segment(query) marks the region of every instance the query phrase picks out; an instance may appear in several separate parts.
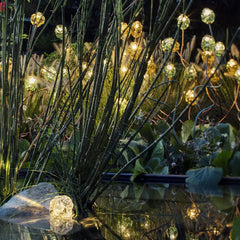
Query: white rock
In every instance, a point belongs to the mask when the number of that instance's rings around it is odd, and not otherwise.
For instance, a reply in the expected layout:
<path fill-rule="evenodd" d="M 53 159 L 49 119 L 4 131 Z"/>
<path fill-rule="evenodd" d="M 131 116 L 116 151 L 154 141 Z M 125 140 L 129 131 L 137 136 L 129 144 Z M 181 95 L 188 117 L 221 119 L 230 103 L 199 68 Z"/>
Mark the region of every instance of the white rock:
<path fill-rule="evenodd" d="M 48 214 L 49 210 L 49 206 L 50 202 L 55 196 L 59 195 L 57 191 L 53 185 L 52 184 L 43 182 L 44 183 L 39 183 L 38 185 L 30 187 L 30 188 L 25 190 L 14 196 L 7 202 L 2 206 L 0 208 L 0 217 L 12 216 L 16 217 L 16 215 L 21 216 L 35 216 L 44 215 Z"/>

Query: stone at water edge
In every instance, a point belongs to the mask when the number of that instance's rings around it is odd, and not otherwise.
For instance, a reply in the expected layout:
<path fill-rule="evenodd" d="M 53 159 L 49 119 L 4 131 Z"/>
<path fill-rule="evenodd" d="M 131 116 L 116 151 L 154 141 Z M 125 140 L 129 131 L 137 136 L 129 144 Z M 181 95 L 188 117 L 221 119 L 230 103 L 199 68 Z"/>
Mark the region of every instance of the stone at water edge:
<path fill-rule="evenodd" d="M 49 213 L 49 206 L 50 202 L 55 196 L 59 195 L 59 194 L 55 188 L 51 183 L 42 182 L 37 185 L 33 186 L 32 187 L 25 190 L 14 196 L 7 202 L 2 206 L 0 208 L 0 218 L 4 218 L 12 216 L 16 217 L 31 216 L 37 216 L 48 215 Z"/>

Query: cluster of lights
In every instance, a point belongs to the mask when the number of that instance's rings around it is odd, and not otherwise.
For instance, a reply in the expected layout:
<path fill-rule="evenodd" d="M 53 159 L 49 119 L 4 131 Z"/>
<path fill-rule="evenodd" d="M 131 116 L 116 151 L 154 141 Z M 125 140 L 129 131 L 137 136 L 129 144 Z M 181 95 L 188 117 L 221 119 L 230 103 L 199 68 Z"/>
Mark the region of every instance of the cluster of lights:
<path fill-rule="evenodd" d="M 201 39 L 201 45 L 202 51 L 201 55 L 202 61 L 210 66 L 208 69 L 206 74 L 211 77 L 211 81 L 217 83 L 219 80 L 219 75 L 214 67 L 211 67 L 216 57 L 219 57 L 223 55 L 225 51 L 225 45 L 221 42 L 215 42 L 214 36 L 206 35 Z M 121 38 L 125 39 L 130 35 L 136 39 L 128 44 L 128 53 L 130 57 L 138 59 L 143 49 L 137 39 L 141 37 L 143 32 L 143 24 L 139 21 L 135 21 L 130 25 L 124 22 L 121 22 Z M 178 52 L 180 48 L 180 43 L 171 37 L 169 37 L 161 41 L 161 45 L 163 52 Z M 226 66 L 227 72 L 236 78 L 236 80 L 240 82 L 240 68 L 236 60 L 230 59 Z M 215 21 L 215 15 L 214 11 L 208 8 L 204 8 L 201 13 L 201 21 L 209 25 Z M 44 67 L 41 71 L 41 77 L 51 82 L 55 80 L 56 76 L 56 69 L 53 67 Z M 183 76 L 185 80 L 192 81 L 197 78 L 197 72 L 194 65 L 191 64 L 185 68 Z M 35 27 L 39 27 L 45 23 L 45 18 L 41 12 L 37 12 L 31 15 L 30 21 Z M 177 19 L 177 25 L 182 31 L 188 28 L 190 24 L 190 18 L 185 14 L 180 14 Z M 164 69 L 165 76 L 170 79 L 176 75 L 176 69 L 173 63 L 167 63 Z M 146 74 L 148 77 L 156 72 L 157 67 L 152 57 L 148 62 Z M 62 25 L 57 25 L 55 29 L 56 38 L 63 39 L 64 34 L 67 34 L 67 28 Z M 185 101 L 188 103 L 192 102 L 194 98 L 194 90 L 188 90 L 185 95 Z M 27 80 L 26 87 L 29 90 L 33 91 L 36 87 L 36 80 Z M 66 46 L 66 62 L 68 63 L 67 59 L 69 59 L 75 54 L 73 50 L 70 46 Z M 121 65 L 120 72 L 121 76 L 123 76 L 129 71 L 126 65 Z M 89 78 L 93 75 L 92 68 L 89 68 L 85 76 Z M 86 68 L 87 64 L 83 62 L 82 70 Z M 9 69 L 11 69 L 11 64 L 9 64 Z"/>

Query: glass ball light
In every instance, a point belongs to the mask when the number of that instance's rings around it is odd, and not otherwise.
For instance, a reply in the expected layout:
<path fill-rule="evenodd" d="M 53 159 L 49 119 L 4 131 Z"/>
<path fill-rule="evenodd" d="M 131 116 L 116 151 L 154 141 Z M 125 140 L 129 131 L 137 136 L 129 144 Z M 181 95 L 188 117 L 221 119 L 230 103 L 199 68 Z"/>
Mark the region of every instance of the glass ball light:
<path fill-rule="evenodd" d="M 176 240 L 178 236 L 178 229 L 174 226 L 169 227 L 166 231 L 166 234 L 169 239 L 172 240 Z"/>
<path fill-rule="evenodd" d="M 221 42 L 220 41 L 216 43 L 215 46 L 215 54 L 220 57 L 220 56 L 224 54 L 225 49 L 225 45 Z"/>
<path fill-rule="evenodd" d="M 236 80 L 240 83 L 240 65 L 235 72 L 234 77 L 235 75 Z"/>
<path fill-rule="evenodd" d="M 147 73 L 149 74 L 153 74 L 156 70 L 156 65 L 153 60 L 149 60 L 148 62 L 147 69 Z"/>
<path fill-rule="evenodd" d="M 12 61 L 13 60 L 9 59 L 8 66 L 8 72 L 9 74 L 12 70 Z M 3 66 L 2 67 L 3 64 L 1 60 L 0 63 L 0 72 L 2 72 Z M 7 62 L 6 65 L 7 67 Z"/>
<path fill-rule="evenodd" d="M 202 39 L 201 44 L 201 48 L 205 51 L 214 51 L 215 44 L 215 40 L 212 36 L 208 35 L 205 35 Z"/>
<path fill-rule="evenodd" d="M 141 23 L 142 22 L 136 21 L 134 22 L 132 23 L 134 24 L 132 24 L 130 32 L 133 37 L 135 38 L 139 38 L 141 36 L 143 27 Z"/>
<path fill-rule="evenodd" d="M 128 24 L 124 22 L 121 22 L 121 39 L 125 39 L 128 35 L 129 29 L 128 28 Z"/>
<path fill-rule="evenodd" d="M 45 23 L 45 19 L 44 15 L 40 12 L 39 12 L 32 14 L 30 20 L 31 24 L 37 27 L 39 27 Z"/>
<path fill-rule="evenodd" d="M 193 205 L 187 209 L 187 213 L 188 217 L 192 220 L 196 220 L 198 218 L 200 211 L 200 209 L 195 204 L 191 204 Z"/>
<path fill-rule="evenodd" d="M 37 78 L 34 76 L 29 76 L 25 78 L 25 87 L 27 91 L 36 91 L 37 87 Z"/>
<path fill-rule="evenodd" d="M 197 76 L 197 72 L 194 66 L 193 65 L 189 65 L 191 66 L 186 67 L 184 71 L 184 79 L 189 80 L 194 80 Z"/>
<path fill-rule="evenodd" d="M 212 64 L 215 58 L 215 57 L 212 51 L 204 51 L 201 53 L 201 57 L 204 63 Z"/>
<path fill-rule="evenodd" d="M 214 67 L 208 70 L 208 77 L 212 77 L 211 78 L 210 80 L 215 83 L 217 83 L 219 81 L 219 77 L 216 71 L 216 68 Z"/>
<path fill-rule="evenodd" d="M 170 37 L 168 38 L 167 38 L 163 40 L 161 45 L 164 52 L 167 52 L 171 51 L 172 48 L 172 53 L 173 52 L 177 52 L 179 50 L 180 46 L 180 45 L 176 40 L 173 48 L 173 50 L 172 47 L 174 42 L 174 39 Z"/>
<path fill-rule="evenodd" d="M 65 235 L 72 230 L 74 225 L 74 221 L 73 220 L 65 219 L 60 218 L 50 217 L 49 221 L 51 230 L 55 233 L 61 235 Z"/>
<path fill-rule="evenodd" d="M 188 16 L 184 14 L 181 14 L 177 19 L 177 26 L 181 28 L 183 30 L 187 29 L 188 28 L 190 24 L 190 20 Z"/>
<path fill-rule="evenodd" d="M 174 77 L 176 73 L 176 69 L 174 65 L 175 64 L 168 63 L 164 68 L 164 73 L 166 77 L 170 78 Z"/>
<path fill-rule="evenodd" d="M 135 42 L 131 42 L 129 45 L 128 50 L 128 54 L 129 52 L 130 56 L 135 58 L 136 59 L 138 58 L 141 53 L 142 49 L 141 45 L 140 47 L 139 44 Z"/>
<path fill-rule="evenodd" d="M 238 62 L 236 60 L 232 59 L 230 59 L 227 63 L 226 67 L 229 74 L 234 75 L 236 71 L 238 68 Z"/>
<path fill-rule="evenodd" d="M 46 80 L 50 82 L 52 82 L 55 80 L 57 73 L 57 71 L 53 66 L 49 67 L 45 67 L 47 66 L 43 67 L 40 71 L 40 73 L 41 77 L 42 77 Z"/>
<path fill-rule="evenodd" d="M 71 198 L 65 195 L 59 195 L 55 197 L 50 201 L 49 211 L 50 217 L 54 218 L 67 219 L 72 219 L 73 215 L 73 208 L 74 206 Z"/>
<path fill-rule="evenodd" d="M 201 18 L 204 23 L 208 24 L 212 24 L 215 20 L 215 13 L 213 12 L 214 11 L 208 8 L 204 8 L 201 13 Z"/>
<path fill-rule="evenodd" d="M 186 93 L 185 97 L 185 101 L 189 104 L 193 101 L 195 97 L 194 94 L 194 90 L 188 90 Z M 193 105 L 197 103 L 195 102 L 194 102 Z"/>
<path fill-rule="evenodd" d="M 63 38 L 63 34 L 67 34 L 67 28 L 62 25 L 57 25 L 55 28 L 54 32 L 55 32 L 56 37 L 62 40 Z"/>

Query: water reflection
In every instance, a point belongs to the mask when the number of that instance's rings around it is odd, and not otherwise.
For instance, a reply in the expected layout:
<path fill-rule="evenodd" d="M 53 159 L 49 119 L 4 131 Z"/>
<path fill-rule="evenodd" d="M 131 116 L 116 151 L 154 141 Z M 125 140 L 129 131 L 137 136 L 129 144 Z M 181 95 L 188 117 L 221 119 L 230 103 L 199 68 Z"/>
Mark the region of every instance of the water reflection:
<path fill-rule="evenodd" d="M 163 239 L 180 239 L 184 240 L 189 239 L 230 239 L 232 225 L 234 219 L 239 215 L 238 206 L 238 199 L 240 192 L 240 186 L 227 187 L 221 186 L 218 190 L 215 186 L 211 192 L 211 187 L 208 189 L 204 188 L 204 193 L 208 192 L 208 195 L 204 195 L 201 188 L 195 189 L 193 194 L 192 189 L 186 189 L 182 186 L 146 185 L 135 184 L 131 185 L 117 184 L 109 188 L 102 197 L 98 199 L 98 205 L 97 214 L 102 224 L 101 230 L 106 239 L 129 239 L 133 240 L 138 239 L 150 239 L 154 240 Z M 111 231 L 107 230 L 109 227 Z"/>
<path fill-rule="evenodd" d="M 235 225 L 235 237 L 240 228 L 240 218 L 238 217 L 236 221 L 237 225 L 232 223 L 239 214 L 239 204 L 240 186 L 236 185 L 231 187 L 222 186 L 214 190 L 204 188 L 204 193 L 201 188 L 187 189 L 182 185 L 142 184 L 124 184 L 116 183 L 109 187 L 98 200 L 95 207 L 94 212 L 90 214 L 90 217 L 82 220 L 78 223 L 79 228 L 77 232 L 72 223 L 68 223 L 61 225 L 59 222 L 51 224 L 51 218 L 49 228 L 31 227 L 29 225 L 15 224 L 0 220 L 0 240 L 12 239 L 17 240 L 23 240 L 27 239 L 38 240 L 66 240 L 64 239 L 72 240 L 79 239 L 90 240 L 99 239 L 113 240 L 117 239 L 146 240 L 177 240 L 231 239 L 231 232 Z M 53 225 L 60 228 L 51 228 Z M 69 228 L 72 232 L 68 232 Z"/>

